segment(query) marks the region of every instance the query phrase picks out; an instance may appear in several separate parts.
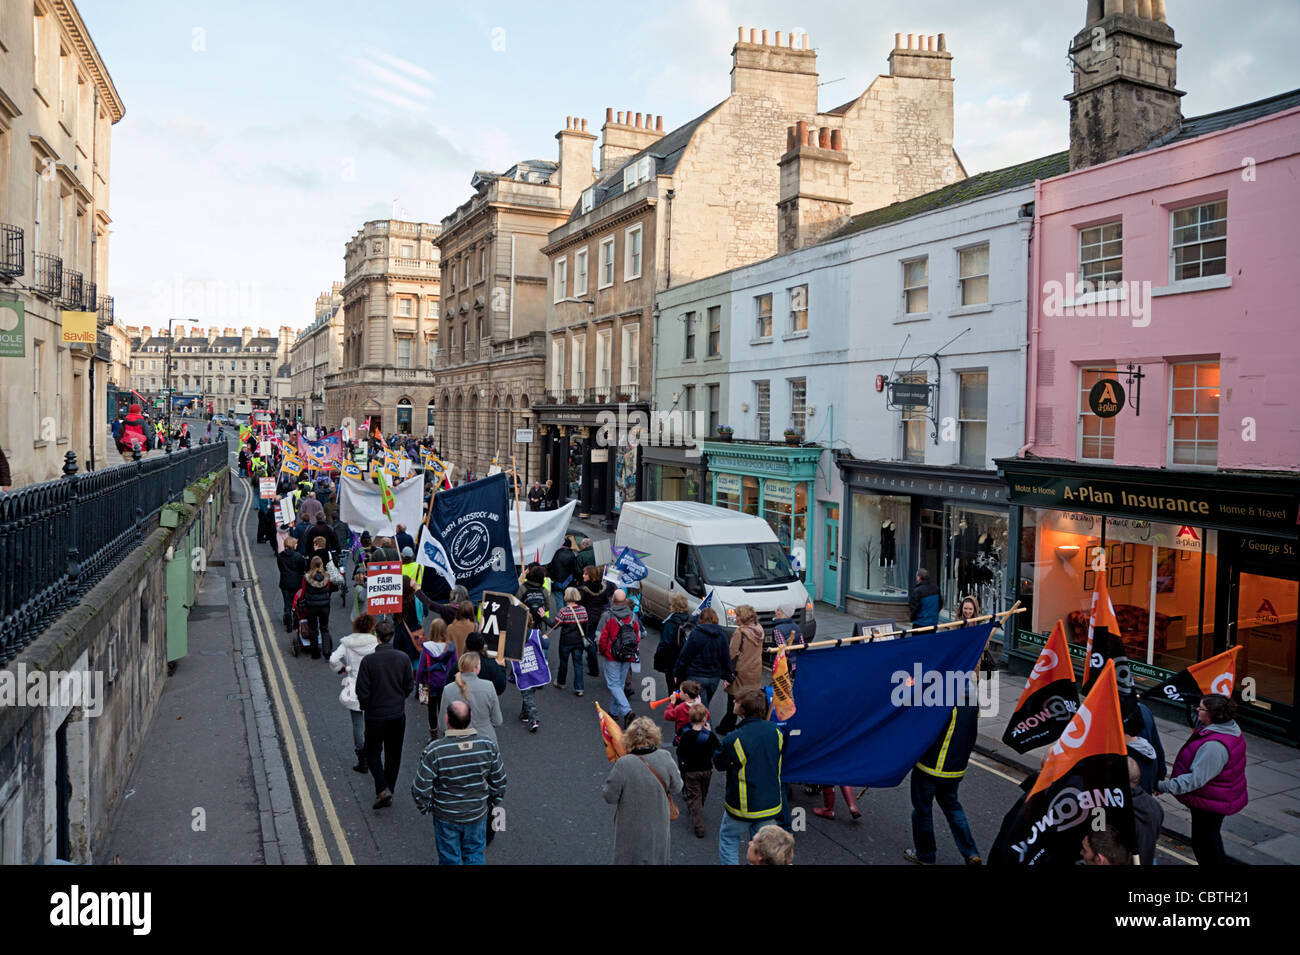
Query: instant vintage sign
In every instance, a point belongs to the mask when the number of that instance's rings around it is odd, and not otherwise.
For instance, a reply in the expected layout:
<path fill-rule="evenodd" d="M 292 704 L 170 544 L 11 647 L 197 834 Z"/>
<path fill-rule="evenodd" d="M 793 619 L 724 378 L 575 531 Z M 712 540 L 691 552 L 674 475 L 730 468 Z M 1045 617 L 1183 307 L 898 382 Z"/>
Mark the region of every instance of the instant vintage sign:
<path fill-rule="evenodd" d="M 17 301 L 0 301 L 0 357 L 25 357 L 25 316 L 24 303 Z"/>

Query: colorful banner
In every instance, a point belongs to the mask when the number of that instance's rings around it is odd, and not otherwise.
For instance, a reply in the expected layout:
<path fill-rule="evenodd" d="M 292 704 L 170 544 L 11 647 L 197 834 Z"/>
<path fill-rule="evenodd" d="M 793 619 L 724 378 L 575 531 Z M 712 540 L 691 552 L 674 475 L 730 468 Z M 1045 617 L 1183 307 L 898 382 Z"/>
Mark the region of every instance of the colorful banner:
<path fill-rule="evenodd" d="M 1039 746 L 1055 742 L 1078 710 L 1079 694 L 1063 625 L 1059 620 L 1039 654 L 1002 738 L 1004 743 L 1022 754 Z"/>
<path fill-rule="evenodd" d="M 400 613 L 402 609 L 403 581 L 400 562 L 392 561 L 373 561 L 367 564 L 366 592 L 367 602 L 367 613 L 373 615 L 395 613 Z"/>
<path fill-rule="evenodd" d="M 432 569 L 447 582 L 449 588 L 454 588 L 457 582 L 448 557 L 441 543 L 431 535 L 427 527 L 422 527 L 417 549 L 417 562 L 421 565 Z"/>
<path fill-rule="evenodd" d="M 504 475 L 497 475 L 433 495 L 429 528 L 445 549 L 458 581 L 469 590 L 472 599 L 477 600 L 485 589 L 513 593 L 518 589 L 518 573 L 512 553 L 509 527 L 514 515 L 507 496 L 507 481 Z M 401 487 L 414 487 L 422 506 L 422 482 L 409 482 Z M 419 523 L 418 519 L 407 526 Z"/>
<path fill-rule="evenodd" d="M 563 543 L 578 501 L 574 500 L 553 511 L 530 511 L 520 510 L 510 522 L 511 553 L 517 555 L 522 551 L 528 558 L 547 565 Z"/>
<path fill-rule="evenodd" d="M 270 500 L 274 500 L 276 496 L 276 479 L 269 477 L 259 477 L 259 495 L 261 499 Z"/>
<path fill-rule="evenodd" d="M 419 482 L 408 482 L 390 491 L 395 500 L 391 519 L 384 515 L 379 488 L 366 482 L 352 480 L 341 482 L 338 486 L 340 519 L 357 532 L 367 531 L 373 534 L 391 535 L 395 533 L 395 525 L 399 523 L 410 529 L 418 528 L 423 518 L 423 488 Z"/>
<path fill-rule="evenodd" d="M 97 344 L 97 312 L 63 310 L 61 314 L 62 318 L 62 335 L 61 339 L 62 343 Z"/>
<path fill-rule="evenodd" d="M 547 655 L 543 647 L 539 629 L 532 629 L 528 635 L 520 662 L 512 662 L 517 688 L 522 691 L 549 684 L 551 677 Z"/>
<path fill-rule="evenodd" d="M 292 456 L 288 456 L 283 460 L 281 468 L 281 473 L 286 473 L 295 478 L 301 474 L 304 468 L 303 462 L 296 457 Z"/>
<path fill-rule="evenodd" d="M 796 712 L 797 708 L 794 698 L 792 681 L 785 647 L 779 647 L 773 667 L 773 718 L 780 722 L 788 721 Z"/>
<path fill-rule="evenodd" d="M 25 307 L 22 301 L 0 301 L 0 357 L 25 357 Z"/>
<path fill-rule="evenodd" d="M 298 455 L 305 460 L 312 462 L 315 467 L 323 467 L 330 464 L 339 465 L 343 462 L 343 450 L 342 435 L 340 431 L 335 431 L 313 441 L 306 441 L 300 433 L 297 437 L 297 447 Z"/>
<path fill-rule="evenodd" d="M 359 480 L 364 480 L 364 476 L 360 467 L 353 462 L 346 462 L 343 467 L 343 475 Z"/>
<path fill-rule="evenodd" d="M 1243 647 L 1237 646 L 1222 653 L 1180 671 L 1161 684 L 1141 694 L 1145 698 L 1163 699 L 1176 703 L 1197 703 L 1202 696 L 1214 694 L 1232 697 L 1239 665 L 1238 657 Z"/>

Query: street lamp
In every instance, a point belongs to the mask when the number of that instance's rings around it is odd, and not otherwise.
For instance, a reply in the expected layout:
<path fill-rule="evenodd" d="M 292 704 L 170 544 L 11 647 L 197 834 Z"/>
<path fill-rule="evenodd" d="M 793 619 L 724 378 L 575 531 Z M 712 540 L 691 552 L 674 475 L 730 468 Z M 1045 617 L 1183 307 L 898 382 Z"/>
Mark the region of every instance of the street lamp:
<path fill-rule="evenodd" d="M 170 445 L 170 434 L 172 405 L 171 384 L 172 358 L 171 354 L 173 345 L 173 323 L 178 322 L 198 323 L 198 318 L 170 318 L 168 322 L 168 338 L 165 362 L 165 392 L 166 410 L 165 415 L 167 434 L 167 441 Z"/>

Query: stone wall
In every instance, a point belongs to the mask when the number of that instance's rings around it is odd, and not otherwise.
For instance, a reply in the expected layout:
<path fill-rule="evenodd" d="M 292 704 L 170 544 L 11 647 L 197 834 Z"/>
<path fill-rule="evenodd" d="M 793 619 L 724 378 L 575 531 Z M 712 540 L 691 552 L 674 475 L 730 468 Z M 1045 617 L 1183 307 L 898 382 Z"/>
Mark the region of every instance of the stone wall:
<path fill-rule="evenodd" d="M 54 863 L 57 829 L 56 740 L 60 727 L 66 725 L 67 776 L 71 786 L 68 815 L 70 862 L 95 863 L 112 815 L 153 716 L 167 673 L 166 584 L 168 554 L 174 544 L 182 545 L 193 524 L 201 521 L 203 548 L 210 553 L 218 531 L 214 498 L 223 510 L 229 500 L 230 472 L 226 468 L 192 486 L 197 503 L 184 508 L 177 529 L 157 527 L 119 565 L 6 667 L 6 672 L 79 671 L 103 675 L 102 713 L 91 715 L 85 706 L 0 706 L 0 839 L 4 849 L 3 864 Z"/>

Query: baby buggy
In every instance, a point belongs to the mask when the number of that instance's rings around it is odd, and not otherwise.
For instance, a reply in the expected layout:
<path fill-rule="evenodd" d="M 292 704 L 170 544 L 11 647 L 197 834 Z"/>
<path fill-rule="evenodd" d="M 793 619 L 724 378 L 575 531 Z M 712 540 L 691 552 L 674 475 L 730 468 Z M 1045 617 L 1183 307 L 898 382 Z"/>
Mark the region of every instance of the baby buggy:
<path fill-rule="evenodd" d="M 291 654 L 296 657 L 302 651 L 315 652 L 317 645 L 317 626 L 307 614 L 304 598 L 304 586 L 300 586 L 293 599 L 292 607 L 296 627 L 290 637 Z M 321 653 L 328 655 L 332 649 L 332 643 L 327 636 L 321 647 Z"/>

